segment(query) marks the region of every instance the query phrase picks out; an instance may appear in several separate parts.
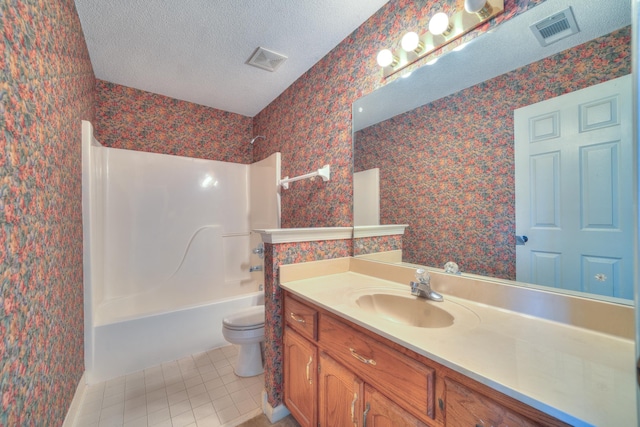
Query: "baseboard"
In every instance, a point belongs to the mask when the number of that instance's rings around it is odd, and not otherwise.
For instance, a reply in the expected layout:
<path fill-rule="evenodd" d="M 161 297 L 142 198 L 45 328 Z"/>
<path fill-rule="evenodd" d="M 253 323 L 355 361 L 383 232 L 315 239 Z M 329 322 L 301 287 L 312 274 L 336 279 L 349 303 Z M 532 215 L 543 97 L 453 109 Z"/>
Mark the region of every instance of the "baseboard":
<path fill-rule="evenodd" d="M 282 403 L 274 408 L 268 402 L 266 389 L 262 391 L 262 408 L 263 412 L 267 417 L 272 424 L 282 419 L 291 413 Z"/>
<path fill-rule="evenodd" d="M 76 422 L 77 417 L 80 409 L 86 387 L 85 371 L 78 382 L 78 384 L 71 403 L 66 415 L 63 423 L 63 427 L 74 427 Z"/>

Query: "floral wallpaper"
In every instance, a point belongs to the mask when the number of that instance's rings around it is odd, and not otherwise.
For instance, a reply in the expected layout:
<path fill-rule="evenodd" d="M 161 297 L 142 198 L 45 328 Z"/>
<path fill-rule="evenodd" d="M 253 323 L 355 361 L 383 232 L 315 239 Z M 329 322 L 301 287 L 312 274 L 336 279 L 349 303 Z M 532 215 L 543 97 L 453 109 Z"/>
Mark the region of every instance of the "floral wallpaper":
<path fill-rule="evenodd" d="M 296 176 L 316 170 L 326 164 L 331 165 L 331 180 L 325 183 L 320 180 L 306 180 L 293 183 L 289 189 L 282 192 L 282 228 L 352 226 L 352 192 L 353 156 L 351 126 L 351 104 L 358 98 L 398 77 L 383 79 L 375 60 L 376 52 L 399 40 L 406 28 L 426 22 L 436 8 L 462 8 L 465 0 L 392 0 L 383 7 L 317 63 L 255 117 L 253 123 L 254 134 L 265 135 L 265 139 L 256 140 L 252 160 L 259 161 L 278 151 L 282 153 L 282 176 Z M 278 244 L 274 253 L 266 256 L 265 263 L 265 279 L 267 314 L 265 330 L 267 344 L 265 377 L 268 400 L 273 407 L 281 403 L 282 353 L 281 293 L 277 278 L 278 257 L 286 250 Z M 505 0 L 505 12 L 467 35 L 464 40 L 470 39 L 545 0 Z M 418 61 L 413 67 L 422 66 L 424 61 Z M 350 247 L 344 256 L 353 254 Z M 386 245 L 393 242 L 374 242 Z M 306 257 L 301 255 L 297 263 Z M 317 254 L 313 259 L 321 259 Z"/>
<path fill-rule="evenodd" d="M 403 249 L 402 243 L 403 239 L 403 235 L 391 235 L 387 236 L 380 236 L 356 238 L 353 239 L 353 256 L 365 255 L 379 252 L 383 252 Z"/>
<path fill-rule="evenodd" d="M 513 111 L 518 108 L 628 74 L 631 70 L 631 31 L 628 27 L 462 91 L 358 132 L 355 145 L 356 171 L 379 167 L 381 192 L 381 224 L 409 223 L 403 241 L 403 260 L 414 263 L 439 266 L 454 259 L 463 271 L 515 280 L 515 183 L 513 153 Z"/>
<path fill-rule="evenodd" d="M 282 382 L 283 374 L 282 365 L 283 331 L 284 325 L 282 317 L 283 303 L 283 292 L 279 285 L 279 266 L 281 265 L 352 256 L 352 240 L 330 240 L 298 243 L 265 244 L 265 343 L 265 386 L 269 403 L 273 408 L 282 403 Z"/>
<path fill-rule="evenodd" d="M 296 182 L 282 194 L 282 226 L 286 228 L 332 226 L 350 226 L 352 222 L 352 160 L 351 105 L 356 99 L 399 76 L 384 79 L 374 57 L 380 49 L 399 43 L 402 33 L 408 28 L 424 26 L 436 10 L 461 9 L 465 0 L 392 0 L 382 8 L 317 63 L 254 118 L 254 133 L 267 136 L 265 140 L 258 140 L 254 146 L 254 161 L 260 160 L 277 151 L 282 153 L 282 175 L 295 176 L 316 170 L 326 164 L 331 165 L 331 181 L 324 183 L 320 180 Z M 505 12 L 467 35 L 464 40 L 473 38 L 494 26 L 542 2 L 544 0 L 505 0 Z M 420 60 L 413 67 L 421 66 L 426 61 Z"/>
<path fill-rule="evenodd" d="M 325 183 L 318 179 L 296 182 L 282 194 L 282 227 L 350 226 L 352 219 L 352 191 L 351 102 L 397 77 L 383 79 L 375 62 L 376 51 L 398 41 L 406 27 L 424 22 L 436 8 L 460 8 L 464 0 L 392 0 L 343 41 L 253 119 L 171 99 L 95 79 L 73 0 L 8 0 L 0 3 L 0 19 L 2 23 L 0 105 L 4 137 L 0 142 L 0 416 L 0 426 L 29 425 L 61 425 L 83 370 L 83 323 L 80 120 L 93 121 L 98 139 L 107 146 L 243 163 L 259 160 L 279 150 L 283 156 L 283 175 L 295 176 L 315 170 L 325 164 L 331 164 L 331 181 Z M 281 403 L 281 291 L 278 285 L 278 266 L 283 264 L 352 255 L 352 241 L 330 241 L 289 244 L 267 245 L 265 267 L 267 318 L 267 389 L 271 405 Z M 469 39 L 545 0 L 505 0 L 506 12 L 465 37 Z M 251 147 L 249 141 L 253 135 L 266 135 Z M 393 246 L 393 241 L 375 243 Z"/>
<path fill-rule="evenodd" d="M 0 144 L 0 426 L 30 426 L 61 425 L 84 369 L 83 334 L 83 297 L 81 187 L 81 119 L 94 120 L 95 79 L 73 0 L 12 0 L 0 2 L 2 40 L 0 44 L 0 116 L 2 135 Z"/>
<path fill-rule="evenodd" d="M 117 148 L 247 164 L 252 163 L 252 118 L 120 85 L 97 79 L 96 84 L 97 94 L 95 132 L 96 139 L 106 146 Z"/>

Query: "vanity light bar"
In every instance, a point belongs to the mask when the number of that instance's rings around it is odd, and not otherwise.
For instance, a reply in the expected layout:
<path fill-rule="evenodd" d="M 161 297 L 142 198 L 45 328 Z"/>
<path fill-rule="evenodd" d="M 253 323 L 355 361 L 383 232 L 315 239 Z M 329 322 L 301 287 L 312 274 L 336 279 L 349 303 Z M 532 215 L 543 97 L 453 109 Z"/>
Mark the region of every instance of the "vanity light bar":
<path fill-rule="evenodd" d="M 429 22 L 429 31 L 425 31 L 421 34 L 414 32 L 408 32 L 403 36 L 401 41 L 396 43 L 395 49 L 383 49 L 377 57 L 378 64 L 382 69 L 384 78 L 388 77 L 464 35 L 496 16 L 504 12 L 504 0 L 465 0 L 465 9 L 456 12 L 449 16 L 441 12 L 434 15 Z"/>

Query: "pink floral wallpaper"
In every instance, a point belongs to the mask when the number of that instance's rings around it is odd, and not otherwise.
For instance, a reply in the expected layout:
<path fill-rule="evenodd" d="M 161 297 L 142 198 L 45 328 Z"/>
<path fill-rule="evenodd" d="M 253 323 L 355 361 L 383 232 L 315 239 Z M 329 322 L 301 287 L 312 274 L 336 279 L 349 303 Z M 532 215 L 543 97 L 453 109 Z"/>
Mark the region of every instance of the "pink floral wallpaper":
<path fill-rule="evenodd" d="M 608 35 L 480 84 L 358 132 L 354 149 L 356 172 L 379 166 L 381 193 L 381 224 L 409 223 L 403 241 L 403 261 L 442 267 L 446 261 L 455 260 L 462 271 L 515 280 L 515 183 L 513 153 L 513 111 L 517 108 L 631 73 L 630 28 L 625 28 Z"/>
<path fill-rule="evenodd" d="M 97 91 L 95 136 L 102 144 L 110 147 L 214 160 L 248 164 L 252 162 L 252 118 L 207 107 L 144 91 L 131 88 L 97 79 L 96 86 Z"/>
<path fill-rule="evenodd" d="M 365 237 L 353 239 L 353 256 L 365 255 L 379 252 L 383 252 L 397 250 L 401 250 L 402 248 L 403 235 L 391 235 L 389 236 Z"/>
<path fill-rule="evenodd" d="M 324 57 L 254 118 L 254 134 L 266 135 L 266 139 L 257 141 L 254 148 L 254 160 L 260 160 L 277 151 L 282 153 L 282 175 L 295 176 L 311 172 L 326 164 L 331 164 L 331 181 L 324 183 L 318 180 L 297 182 L 282 194 L 282 226 L 286 228 L 330 226 L 350 226 L 352 222 L 352 160 L 351 105 L 356 99 L 393 79 L 384 80 L 375 60 L 377 51 L 398 42 L 406 29 L 425 24 L 436 9 L 463 8 L 464 0 L 392 0 L 381 9 Z M 506 0 L 504 13 L 468 35 L 464 39 L 469 39 L 543 1 L 541 0 Z M 420 61 L 413 66 L 424 65 Z"/>
<path fill-rule="evenodd" d="M 282 196 L 282 227 L 351 226 L 352 213 L 351 102 L 385 83 L 375 62 L 375 53 L 399 37 L 406 27 L 423 22 L 440 3 L 443 8 L 461 7 L 463 0 L 393 0 L 356 30 L 253 119 L 222 112 L 95 79 L 73 0 L 13 0 L 0 3 L 0 18 L 2 22 L 0 106 L 4 139 L 0 140 L 0 408 L 0 426 L 61 425 L 83 370 L 83 323 L 80 119 L 93 120 L 98 139 L 107 146 L 244 163 L 262 159 L 279 150 L 283 156 L 283 175 L 296 176 L 330 163 L 332 178 L 327 184 L 317 180 L 296 182 Z M 278 283 L 278 265 L 353 254 L 351 240 L 267 246 L 265 280 L 267 308 L 267 385 L 270 404 L 277 405 L 281 399 L 281 293 Z M 544 0 L 506 0 L 506 13 L 466 37 L 471 38 Z M 251 148 L 249 141 L 253 135 L 266 135 Z M 393 247 L 399 242 L 383 241 L 374 244 Z"/>
<path fill-rule="evenodd" d="M 351 256 L 352 252 L 352 240 L 330 240 L 298 243 L 272 244 L 265 244 L 265 333 L 265 387 L 267 391 L 267 398 L 270 405 L 276 407 L 282 403 L 282 380 L 283 376 L 282 363 L 282 344 L 284 325 L 282 317 L 283 303 L 283 292 L 279 285 L 279 266 L 282 265 Z"/>
<path fill-rule="evenodd" d="M 83 335 L 83 298 L 81 184 L 81 119 L 94 119 L 95 79 L 73 0 L 13 0 L 0 3 L 2 41 L 0 45 L 0 120 L 3 133 L 0 144 L 0 426 L 60 426 L 63 421 L 84 368 Z"/>

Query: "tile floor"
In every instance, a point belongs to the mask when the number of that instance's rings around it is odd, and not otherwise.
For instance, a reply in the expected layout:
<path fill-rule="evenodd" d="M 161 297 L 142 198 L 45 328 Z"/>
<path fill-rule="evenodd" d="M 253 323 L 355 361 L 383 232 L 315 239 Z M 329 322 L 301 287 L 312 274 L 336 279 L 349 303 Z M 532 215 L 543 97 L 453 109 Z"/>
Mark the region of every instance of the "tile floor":
<path fill-rule="evenodd" d="M 98 384 L 87 386 L 74 427 L 158 426 L 167 427 L 233 427 L 262 413 L 261 402 L 264 385 L 263 375 L 249 378 L 238 377 L 233 372 L 232 363 L 237 353 L 236 346 L 228 346 L 191 356 Z"/>

